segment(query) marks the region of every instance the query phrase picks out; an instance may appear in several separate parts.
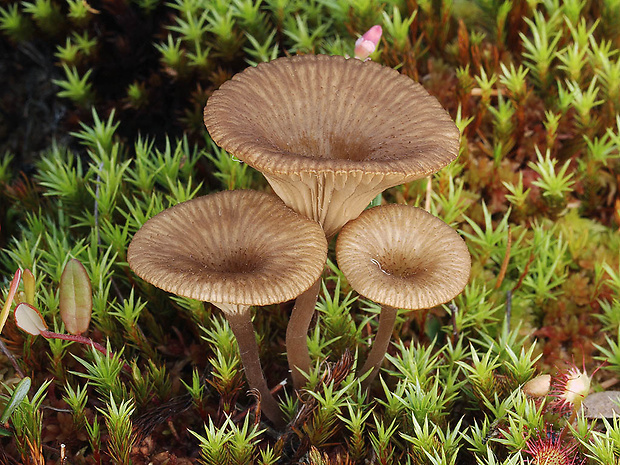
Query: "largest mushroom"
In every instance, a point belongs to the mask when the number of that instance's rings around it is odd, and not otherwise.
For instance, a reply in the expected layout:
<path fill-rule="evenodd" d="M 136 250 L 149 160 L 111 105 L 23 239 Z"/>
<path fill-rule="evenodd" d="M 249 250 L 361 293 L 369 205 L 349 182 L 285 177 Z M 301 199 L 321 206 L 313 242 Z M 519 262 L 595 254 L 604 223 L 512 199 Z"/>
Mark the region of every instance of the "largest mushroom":
<path fill-rule="evenodd" d="M 373 62 L 346 59 L 339 56 L 308 55 L 279 59 L 244 70 L 222 85 L 208 100 L 204 113 L 205 124 L 213 140 L 236 157 L 263 173 L 275 192 L 294 210 L 320 223 L 329 239 L 333 237 L 343 225 L 360 214 L 373 198 L 387 188 L 430 175 L 453 161 L 458 154 L 459 132 L 451 118 L 435 98 L 429 95 L 421 85 L 392 69 Z M 290 348 L 306 344 L 307 332 L 313 315 L 319 286 L 317 281 L 296 303 L 287 332 L 287 351 L 295 385 L 299 388 L 305 380 L 298 370 L 307 371 L 310 366 L 310 355 Z"/>
<path fill-rule="evenodd" d="M 266 416 L 276 424 L 281 426 L 281 414 L 278 404 L 270 392 L 262 371 L 249 306 L 264 306 L 293 299 L 310 287 L 321 274 L 327 254 L 327 242 L 319 225 L 288 208 L 275 195 L 252 191 L 224 191 L 188 201 L 170 208 L 150 219 L 135 235 L 128 249 L 128 263 L 137 275 L 159 288 L 177 295 L 209 302 L 220 308 L 226 317 L 237 340 L 248 384 L 261 393 L 262 409 Z"/>

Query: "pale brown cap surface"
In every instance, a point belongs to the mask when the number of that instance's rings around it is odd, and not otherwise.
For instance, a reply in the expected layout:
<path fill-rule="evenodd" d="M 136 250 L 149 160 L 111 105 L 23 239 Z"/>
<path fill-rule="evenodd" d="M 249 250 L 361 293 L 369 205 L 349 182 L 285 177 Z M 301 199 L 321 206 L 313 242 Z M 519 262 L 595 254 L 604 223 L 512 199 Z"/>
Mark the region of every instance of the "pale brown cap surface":
<path fill-rule="evenodd" d="M 215 193 L 179 204 L 164 211 L 147 221 L 135 235 L 128 249 L 128 263 L 136 274 L 157 287 L 177 295 L 209 302 L 248 305 L 268 305 L 293 299 L 310 287 L 321 274 L 326 260 L 327 245 L 323 231 L 317 223 L 299 215 L 289 208 L 276 196 L 256 191 L 240 190 Z"/>
<path fill-rule="evenodd" d="M 382 305 L 412 310 L 430 308 L 449 301 L 459 294 L 468 282 L 471 268 L 471 258 L 465 242 L 450 226 L 422 209 L 403 205 L 387 205 L 369 209 L 345 226 L 339 234 L 336 247 L 337 263 L 352 287 L 360 294 Z"/>
<path fill-rule="evenodd" d="M 387 188 L 432 174 L 456 159 L 459 145 L 459 131 L 447 112 L 420 84 L 390 68 L 375 63 L 324 55 L 307 55 L 279 59 L 247 69 L 223 84 L 210 98 L 205 108 L 205 124 L 212 138 L 217 144 L 264 174 L 278 195 L 293 209 L 320 222 L 329 236 L 350 219 L 356 217 L 376 195 Z"/>
<path fill-rule="evenodd" d="M 420 84 L 390 68 L 375 63 L 324 55 L 307 55 L 279 59 L 244 70 L 222 85 L 210 98 L 205 109 L 205 123 L 214 141 L 258 170 L 276 173 L 310 171 L 357 171 L 425 176 L 435 172 L 455 159 L 458 153 L 459 132 L 451 118 L 438 102 Z"/>

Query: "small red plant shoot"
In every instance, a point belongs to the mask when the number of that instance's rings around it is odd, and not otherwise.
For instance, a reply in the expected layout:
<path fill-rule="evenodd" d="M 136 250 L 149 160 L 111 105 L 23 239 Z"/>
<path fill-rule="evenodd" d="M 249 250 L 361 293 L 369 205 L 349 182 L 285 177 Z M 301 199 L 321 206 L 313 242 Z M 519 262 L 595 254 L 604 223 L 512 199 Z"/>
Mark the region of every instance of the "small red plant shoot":
<path fill-rule="evenodd" d="M 45 322 L 39 311 L 33 306 L 25 302 L 21 302 L 17 306 L 14 313 L 16 325 L 25 332 L 35 336 L 41 336 L 50 339 L 58 339 L 81 343 L 92 347 L 96 350 L 105 355 L 109 355 L 107 350 L 100 344 L 87 337 L 81 335 L 56 333 L 48 330 Z M 127 371 L 131 371 L 131 367 L 125 362 L 124 367 Z"/>
<path fill-rule="evenodd" d="M 32 273 L 26 270 L 23 275 L 18 271 L 15 276 L 9 292 L 9 298 L 5 304 L 9 306 L 17 289 L 20 277 L 24 283 L 24 299 L 15 299 L 18 303 L 14 312 L 15 322 L 18 327 L 29 334 L 46 338 L 58 339 L 81 343 L 92 347 L 104 355 L 108 355 L 108 351 L 100 344 L 80 334 L 87 331 L 89 326 L 92 312 L 92 289 L 88 274 L 83 265 L 77 259 L 72 259 L 67 262 L 62 274 L 59 287 L 60 307 L 60 315 L 69 334 L 56 333 L 48 330 L 47 325 L 41 314 L 34 305 L 35 283 Z M 130 372 L 130 367 L 125 363 L 124 368 Z"/>

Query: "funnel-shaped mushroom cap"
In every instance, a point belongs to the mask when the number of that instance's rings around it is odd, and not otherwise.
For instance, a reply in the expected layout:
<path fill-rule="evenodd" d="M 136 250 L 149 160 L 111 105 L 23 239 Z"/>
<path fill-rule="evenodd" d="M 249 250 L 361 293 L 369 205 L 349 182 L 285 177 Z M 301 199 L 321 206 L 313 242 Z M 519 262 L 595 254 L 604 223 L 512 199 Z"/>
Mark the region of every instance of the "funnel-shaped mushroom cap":
<path fill-rule="evenodd" d="M 420 84 L 392 69 L 375 63 L 334 56 L 307 55 L 279 59 L 247 69 L 226 82 L 210 97 L 205 108 L 205 124 L 213 140 L 226 150 L 263 173 L 275 191 L 291 208 L 321 223 L 329 237 L 339 230 L 347 221 L 358 216 L 375 196 L 387 188 L 434 173 L 454 160 L 458 154 L 459 132 L 447 112 Z"/>
<path fill-rule="evenodd" d="M 310 287 L 320 276 L 326 260 L 327 246 L 323 231 L 319 225 L 288 208 L 274 195 L 248 190 L 215 193 L 179 204 L 164 211 L 147 221 L 135 235 L 128 249 L 128 263 L 138 276 L 164 290 L 182 296 L 209 302 L 245 305 L 268 305 L 293 299 Z"/>
<path fill-rule="evenodd" d="M 339 234 L 336 247 L 338 265 L 354 289 L 360 294 L 382 305 L 413 310 L 433 307 L 451 300 L 462 291 L 468 281 L 471 268 L 471 258 L 465 242 L 450 226 L 422 209 L 403 205 L 388 205 L 369 209 L 345 226 Z"/>

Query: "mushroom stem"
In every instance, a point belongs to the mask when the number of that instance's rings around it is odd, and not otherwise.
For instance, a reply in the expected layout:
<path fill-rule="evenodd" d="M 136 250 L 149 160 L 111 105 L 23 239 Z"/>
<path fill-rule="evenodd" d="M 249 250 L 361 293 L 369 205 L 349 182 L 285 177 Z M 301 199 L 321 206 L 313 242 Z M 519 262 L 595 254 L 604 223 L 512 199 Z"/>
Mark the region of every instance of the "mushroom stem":
<path fill-rule="evenodd" d="M 360 373 L 362 375 L 370 371 L 372 372 L 367 376 L 361 384 L 364 389 L 369 386 L 376 376 L 384 359 L 393 331 L 398 311 L 394 307 L 383 305 L 380 312 L 378 329 L 375 337 L 372 343 L 372 348 Z"/>
<path fill-rule="evenodd" d="M 290 368 L 294 386 L 297 389 L 301 389 L 306 383 L 306 379 L 301 372 L 307 373 L 310 371 L 311 363 L 307 341 L 307 337 L 309 329 L 315 309 L 320 287 L 321 279 L 319 278 L 309 289 L 299 296 L 298 296 L 290 318 L 286 333 L 286 344 L 288 363 Z"/>
<path fill-rule="evenodd" d="M 250 387 L 257 390 L 260 394 L 260 401 L 261 409 L 267 418 L 273 422 L 276 427 L 280 427 L 284 425 L 282 414 L 278 403 L 271 393 L 264 376 L 259 357 L 259 350 L 249 308 L 249 306 L 243 307 L 240 306 L 239 311 L 233 312 L 225 312 L 226 318 L 236 338 L 239 348 L 241 359 L 244 369 L 246 378 Z"/>

